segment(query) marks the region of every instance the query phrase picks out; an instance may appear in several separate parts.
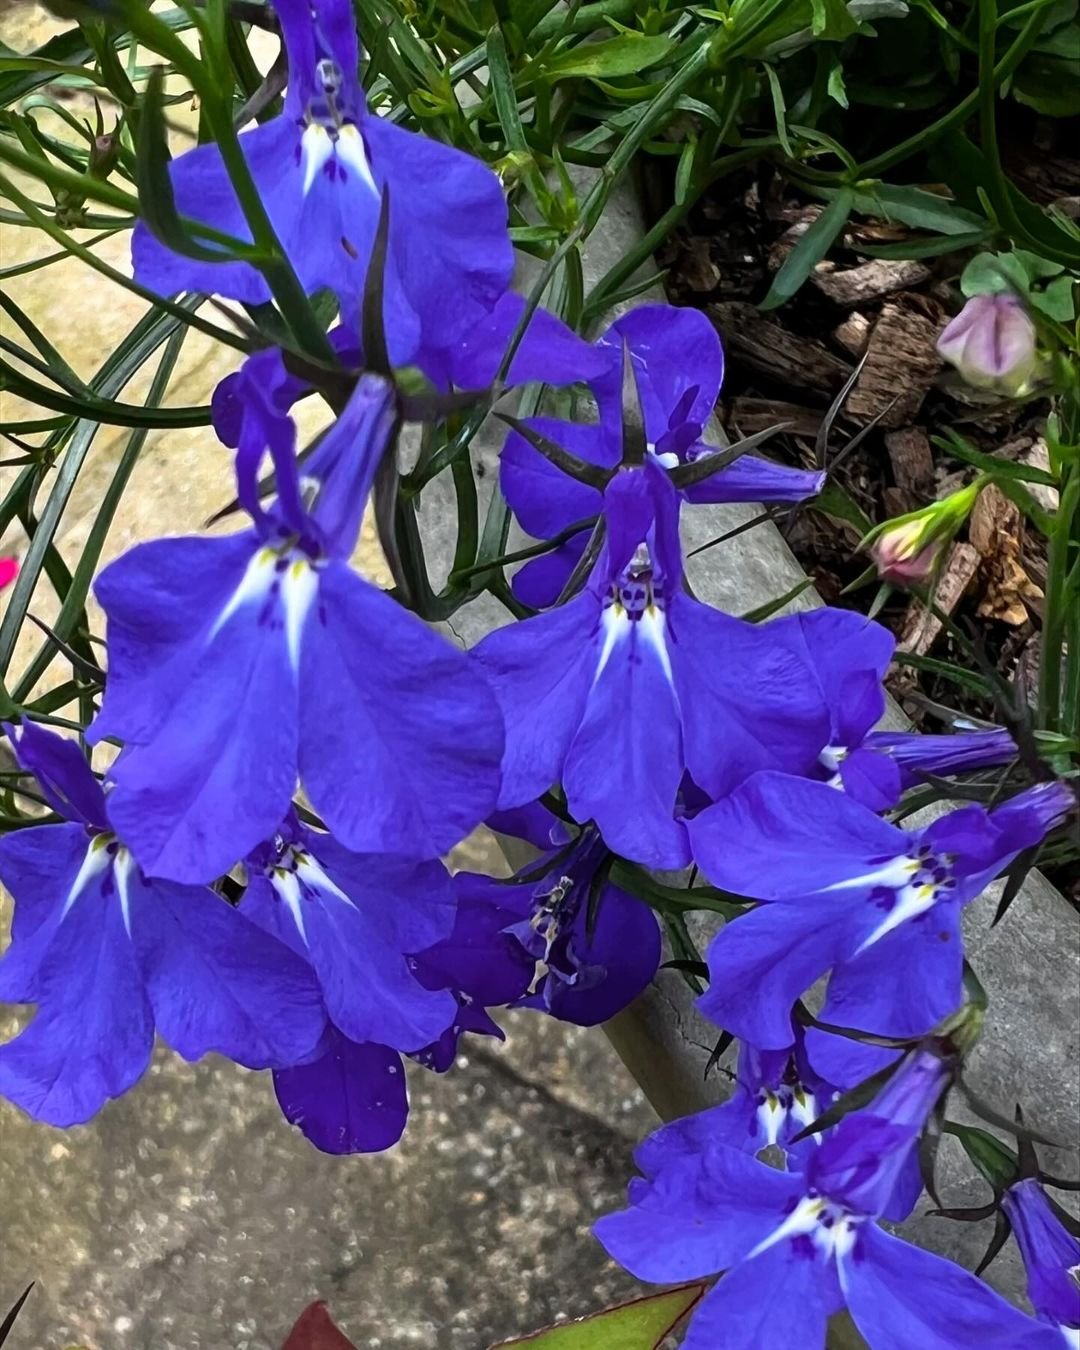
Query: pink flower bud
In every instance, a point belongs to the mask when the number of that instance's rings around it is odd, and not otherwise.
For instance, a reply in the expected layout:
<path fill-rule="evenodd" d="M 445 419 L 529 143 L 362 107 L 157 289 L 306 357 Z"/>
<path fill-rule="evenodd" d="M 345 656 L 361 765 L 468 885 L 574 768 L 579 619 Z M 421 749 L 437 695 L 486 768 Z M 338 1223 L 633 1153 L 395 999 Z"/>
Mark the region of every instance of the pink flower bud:
<path fill-rule="evenodd" d="M 957 368 L 966 381 L 974 387 L 989 389 L 1011 396 L 1021 393 L 1029 382 L 1036 368 L 1036 329 L 1020 301 L 1010 293 L 978 295 L 969 299 L 959 314 L 946 327 L 937 341 L 938 352 Z"/>
<path fill-rule="evenodd" d="M 970 484 L 920 510 L 885 522 L 870 532 L 862 543 L 874 560 L 880 580 L 899 586 L 920 585 L 929 581 L 942 559 L 946 548 L 967 518 L 987 480 L 982 474 Z"/>
<path fill-rule="evenodd" d="M 908 522 L 882 532 L 873 543 L 870 550 L 880 579 L 899 586 L 919 585 L 928 580 L 936 565 L 944 540 L 921 544 L 925 530 L 920 522 Z"/>
<path fill-rule="evenodd" d="M 19 571 L 19 560 L 15 557 L 0 557 L 0 590 L 4 589 L 14 581 Z"/>

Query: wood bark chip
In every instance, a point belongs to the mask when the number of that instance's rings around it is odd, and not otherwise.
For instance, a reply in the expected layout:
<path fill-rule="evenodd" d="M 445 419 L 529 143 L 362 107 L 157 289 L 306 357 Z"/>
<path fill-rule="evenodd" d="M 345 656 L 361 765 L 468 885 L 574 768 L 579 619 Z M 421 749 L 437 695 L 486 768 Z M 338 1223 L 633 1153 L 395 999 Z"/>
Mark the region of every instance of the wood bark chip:
<path fill-rule="evenodd" d="M 834 341 L 850 353 L 856 360 L 861 359 L 867 348 L 871 327 L 868 317 L 855 309 L 834 331 L 832 335 Z"/>
<path fill-rule="evenodd" d="M 866 362 L 847 404 L 846 414 L 855 421 L 866 422 L 881 414 L 883 427 L 896 428 L 910 424 L 917 414 L 942 363 L 934 345 L 941 325 L 937 306 L 923 297 L 905 293 L 884 305 L 870 338 Z"/>
<path fill-rule="evenodd" d="M 818 264 L 810 278 L 812 284 L 830 300 L 846 309 L 878 300 L 887 295 L 921 285 L 931 277 L 931 270 L 919 260 L 873 260 L 850 269 L 838 270 L 832 262 L 825 261 Z"/>
<path fill-rule="evenodd" d="M 850 373 L 850 367 L 820 342 L 791 332 L 776 320 L 760 314 L 753 305 L 739 301 L 707 305 L 707 312 L 721 333 L 727 353 L 738 363 L 781 386 L 808 390 L 820 396 L 837 392 Z"/>
<path fill-rule="evenodd" d="M 980 555 L 972 545 L 967 543 L 956 543 L 952 547 L 938 582 L 933 602 L 944 614 L 951 615 L 974 580 L 979 567 Z M 897 651 L 917 655 L 927 655 L 942 630 L 942 622 L 917 599 L 913 599 L 905 618 Z"/>
<path fill-rule="evenodd" d="M 903 499 L 910 503 L 903 509 L 912 510 L 927 503 L 934 496 L 934 462 L 929 439 L 921 427 L 908 427 L 885 433 L 884 439 L 897 487 Z"/>
<path fill-rule="evenodd" d="M 810 437 L 815 437 L 822 421 L 823 411 L 784 401 L 753 397 L 739 396 L 731 401 L 726 421 L 744 436 L 755 434 L 779 423 L 788 423 L 787 434 Z"/>
<path fill-rule="evenodd" d="M 979 617 L 994 619 L 1018 628 L 1029 620 L 1028 606 L 1040 614 L 1043 593 L 1028 574 L 1021 560 L 1023 524 L 1020 510 L 991 483 L 980 494 L 968 524 L 969 541 L 983 559 L 981 572 L 984 583 L 984 593 L 976 611 Z"/>

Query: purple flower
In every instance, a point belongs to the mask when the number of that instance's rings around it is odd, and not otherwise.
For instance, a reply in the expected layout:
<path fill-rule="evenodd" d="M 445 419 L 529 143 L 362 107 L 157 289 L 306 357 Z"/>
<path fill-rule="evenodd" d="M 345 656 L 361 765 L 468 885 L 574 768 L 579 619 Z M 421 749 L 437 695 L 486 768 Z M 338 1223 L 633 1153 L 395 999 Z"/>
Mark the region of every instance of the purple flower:
<path fill-rule="evenodd" d="M 901 774 L 891 759 L 867 747 L 868 737 L 885 712 L 885 697 L 882 681 L 892 657 L 896 639 L 880 625 L 844 610 L 824 609 L 796 615 L 773 629 L 783 633 L 789 649 L 805 658 L 829 715 L 828 741 L 821 746 L 809 775 L 843 791 L 876 812 L 893 806 L 901 795 Z"/>
<path fill-rule="evenodd" d="M 1080 1266 L 1080 1239 L 1068 1230 L 1040 1184 L 1031 1177 L 1020 1181 L 1004 1191 L 1001 1203 L 1015 1233 L 1028 1275 L 1028 1295 L 1038 1317 L 1057 1328 L 1065 1344 L 1074 1348 L 1080 1341 L 1080 1284 L 1077 1277 Z"/>
<path fill-rule="evenodd" d="M 958 369 L 967 382 L 976 387 L 987 388 L 1008 396 L 1022 394 L 1032 378 L 1037 362 L 1035 326 L 1018 298 L 1009 293 L 976 295 L 968 300 L 959 314 L 952 319 L 939 336 L 937 347 L 940 354 Z"/>
<path fill-rule="evenodd" d="M 148 878 L 106 819 L 106 797 L 76 746 L 28 723 L 11 733 L 21 764 L 36 776 L 48 801 L 70 822 L 14 831 L 0 840 L 0 876 L 16 900 L 12 942 L 0 965 L 0 1000 L 38 1004 L 37 1015 L 23 1033 L 0 1048 L 0 1092 L 37 1119 L 60 1127 L 80 1123 L 135 1084 L 149 1065 L 155 1031 L 184 1058 L 192 1061 L 213 1050 L 253 1069 L 299 1064 L 316 1052 L 326 1021 L 317 985 L 305 963 L 208 888 Z"/>
<path fill-rule="evenodd" d="M 275 4 L 288 54 L 289 83 L 282 115 L 240 135 L 240 144 L 268 215 L 294 269 L 309 293 L 328 288 L 338 296 L 345 320 L 354 326 L 384 193 L 390 192 L 390 224 L 384 290 L 384 319 L 393 364 L 408 364 L 422 345 L 439 348 L 455 343 L 491 310 L 509 282 L 513 264 L 503 192 L 496 176 L 479 160 L 432 139 L 408 132 L 367 111 L 357 76 L 359 53 L 350 0 L 280 0 Z M 135 280 L 164 295 L 183 290 L 222 294 L 251 305 L 270 300 L 270 291 L 260 273 L 247 263 L 198 261 L 171 253 L 140 221 L 132 238 Z M 209 143 L 180 155 L 169 167 L 177 208 L 183 215 L 247 242 L 252 238 L 217 146 Z"/>
<path fill-rule="evenodd" d="M 698 310 L 661 305 L 638 306 L 611 325 L 594 346 L 605 360 L 598 374 L 580 371 L 572 378 L 588 380 L 598 402 L 599 424 L 587 425 L 545 417 L 528 419 L 526 424 L 585 461 L 612 468 L 621 460 L 621 397 L 624 342 L 633 365 L 649 451 L 668 469 L 717 452 L 701 439 L 721 386 L 724 364 L 720 340 L 711 322 Z M 549 538 L 602 511 L 600 491 L 570 478 L 542 456 L 518 433 L 510 434 L 501 455 L 501 488 L 524 530 L 538 538 Z M 685 489 L 682 496 L 690 502 L 786 502 L 803 500 L 821 490 L 825 474 L 791 469 L 747 454 L 725 469 Z M 540 608 L 554 603 L 588 539 L 586 528 L 554 552 L 525 565 L 514 578 L 514 591 L 527 603 Z M 559 382 L 557 370 L 544 376 L 550 384 Z"/>
<path fill-rule="evenodd" d="M 108 618 L 109 671 L 105 698 L 90 739 L 119 738 L 127 747 L 112 769 L 108 816 L 149 874 L 184 881 L 207 880 L 223 873 L 273 833 L 289 808 L 298 775 L 312 804 L 344 848 L 422 858 L 442 855 L 491 811 L 496 791 L 503 730 L 492 696 L 469 659 L 347 566 L 392 417 L 388 385 L 368 375 L 303 469 L 314 506 L 303 502 L 291 445 L 270 444 L 279 488 L 275 506 L 265 511 L 256 498 L 257 457 L 252 449 L 237 456 L 239 495 L 254 517 L 255 529 L 231 536 L 169 539 L 141 544 L 105 569 L 94 586 Z"/>
<path fill-rule="evenodd" d="M 640 1146 L 634 1159 L 647 1176 L 658 1171 L 676 1143 L 680 1152 L 702 1152 L 712 1140 L 757 1156 L 769 1147 L 779 1147 L 791 1170 L 803 1170 L 821 1139 L 817 1134 L 795 1142 L 796 1137 L 821 1115 L 836 1097 L 836 1090 L 819 1077 L 807 1060 L 802 1032 L 797 1028 L 795 1042 L 783 1050 L 761 1051 L 744 1042 L 739 1045 L 736 1081 L 733 1095 L 720 1105 L 663 1126 Z"/>
<path fill-rule="evenodd" d="M 798 1329 L 798 1344 L 810 1350 L 824 1346 L 828 1316 L 846 1307 L 871 1350 L 971 1350 L 1054 1350 L 1057 1333 L 1024 1316 L 968 1271 L 889 1235 L 874 1222 L 892 1209 L 899 1185 L 909 1172 L 922 1126 L 943 1086 L 945 1070 L 928 1055 L 916 1054 L 867 1109 L 847 1116 L 811 1155 L 804 1173 L 780 1173 L 725 1143 L 694 1133 L 662 1132 L 647 1144 L 648 1177 L 631 1182 L 629 1209 L 600 1219 L 594 1231 L 610 1254 L 640 1280 L 675 1282 L 727 1272 L 699 1305 L 683 1343 L 684 1350 L 757 1350 Z"/>
<path fill-rule="evenodd" d="M 862 749 L 885 756 L 894 762 L 899 772 L 902 788 L 906 790 L 925 780 L 925 775 L 946 776 L 1009 763 L 1017 757 L 1018 749 L 1010 733 L 1001 727 L 986 730 L 960 731 L 939 735 L 925 735 L 917 733 L 872 732 L 863 740 Z"/>
<path fill-rule="evenodd" d="M 563 606 L 489 634 L 474 650 L 502 708 L 507 731 L 499 805 L 503 809 L 530 803 L 561 779 L 571 815 L 578 821 L 594 820 L 610 849 L 646 865 L 677 868 L 687 860 L 685 830 L 672 814 L 685 772 L 705 793 L 716 797 L 764 763 L 805 772 L 828 739 L 828 715 L 803 660 L 779 640 L 790 620 L 757 627 L 697 603 L 683 589 L 677 494 L 659 463 L 652 458 L 639 468 L 619 471 L 603 494 L 606 540 L 584 590 Z"/>
<path fill-rule="evenodd" d="M 490 917 L 486 919 L 500 949 L 509 940 L 514 950 L 509 958 L 515 969 L 524 969 L 527 979 L 512 1003 L 545 1011 L 560 1019 L 588 1027 L 610 1019 L 641 993 L 656 972 L 662 951 L 656 918 L 645 903 L 606 881 L 597 881 L 597 872 L 609 853 L 595 828 L 588 825 L 577 838 L 545 854 L 507 882 L 469 873 L 458 873 L 453 880 L 460 899 Z M 492 966 L 501 958 L 492 951 Z"/>
<path fill-rule="evenodd" d="M 304 828 L 292 813 L 272 840 L 258 848 L 247 861 L 248 883 L 240 909 L 256 925 L 278 938 L 314 969 L 330 1022 L 319 1056 L 306 1064 L 276 1071 L 273 1084 L 284 1114 L 321 1150 L 336 1154 L 382 1150 L 398 1140 L 406 1124 L 408 1105 L 401 1052 L 417 1051 L 445 1035 L 457 1015 L 457 1001 L 449 991 L 429 987 L 419 979 L 415 954 L 452 932 L 457 904 L 442 863 L 351 853 L 330 836 Z"/>
<path fill-rule="evenodd" d="M 414 955 L 448 936 L 455 926 L 456 900 L 443 863 L 350 852 L 331 836 L 305 828 L 291 813 L 271 841 L 257 848 L 247 860 L 248 883 L 239 911 L 287 945 L 314 968 L 331 1021 L 345 1035 L 357 1042 L 375 1041 L 401 1051 L 417 1051 L 441 1035 L 454 1018 L 455 1000 L 446 990 L 430 990 L 416 979 Z"/>
<path fill-rule="evenodd" d="M 757 1046 L 779 1049 L 789 1045 L 792 1004 L 831 968 L 832 976 L 821 1020 L 882 1035 L 905 1037 L 926 1034 L 960 1003 L 962 984 L 961 910 L 1023 849 L 1038 842 L 1073 806 L 1072 793 L 1062 784 L 1032 787 L 989 813 L 977 806 L 961 808 L 910 834 L 883 821 L 862 805 L 822 784 L 769 772 L 757 774 L 688 824 L 694 858 L 714 885 L 767 902 L 725 926 L 707 953 L 712 981 L 699 1006 L 709 1018 Z M 813 1030 L 807 1036 L 808 1053 L 817 1071 L 843 1089 L 878 1068 L 889 1053 Z"/>

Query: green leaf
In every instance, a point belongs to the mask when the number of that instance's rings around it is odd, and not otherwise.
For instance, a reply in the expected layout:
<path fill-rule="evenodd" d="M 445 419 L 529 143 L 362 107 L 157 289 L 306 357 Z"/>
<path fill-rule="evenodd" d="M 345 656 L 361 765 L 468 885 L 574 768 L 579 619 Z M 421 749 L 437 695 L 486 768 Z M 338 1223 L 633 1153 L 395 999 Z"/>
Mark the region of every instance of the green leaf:
<path fill-rule="evenodd" d="M 1076 316 L 1075 279 L 1067 274 L 1054 280 L 1042 291 L 1033 291 L 1030 296 L 1031 303 L 1050 318 L 1062 323 L 1070 323 Z"/>
<path fill-rule="evenodd" d="M 633 34 L 624 34 L 610 40 L 593 43 L 583 43 L 557 54 L 545 63 L 542 71 L 551 81 L 575 77 L 598 78 L 609 78 L 636 74 L 664 60 L 675 49 L 676 43 L 670 38 L 663 36 L 650 37 Z"/>
<path fill-rule="evenodd" d="M 707 1286 L 699 1282 L 634 1300 L 570 1324 L 550 1328 L 520 1339 L 500 1343 L 500 1347 L 526 1347 L 530 1350 L 656 1350 L 666 1337 L 703 1297 Z"/>
<path fill-rule="evenodd" d="M 972 1162 L 987 1181 L 996 1189 L 1008 1186 L 1017 1174 L 1017 1159 L 1016 1154 L 988 1132 L 980 1128 L 967 1126 L 951 1121 L 945 1121 L 944 1130 L 958 1139 Z"/>
<path fill-rule="evenodd" d="M 772 64 L 766 63 L 764 67 L 770 89 L 778 140 L 786 156 L 792 160 L 795 156 L 788 134 L 786 108 L 782 86 L 777 71 Z"/>
<path fill-rule="evenodd" d="M 826 40 L 838 40 L 848 37 L 857 30 L 858 25 L 849 12 L 847 5 L 841 0 L 811 0 L 812 15 L 811 28 L 814 36 Z"/>
<path fill-rule="evenodd" d="M 845 226 L 853 206 L 855 195 L 851 189 L 844 188 L 837 193 L 791 251 L 774 279 L 767 296 L 758 308 L 763 311 L 778 307 L 796 294 L 815 267 L 824 257 Z"/>
<path fill-rule="evenodd" d="M 811 501 L 807 503 L 808 508 L 851 524 L 863 535 L 868 534 L 873 527 L 873 523 L 844 488 L 834 480 L 828 482 L 819 494 Z"/>
<path fill-rule="evenodd" d="M 966 250 L 984 243 L 991 238 L 991 228 L 987 226 L 980 230 L 958 235 L 940 235 L 923 238 L 915 238 L 888 245 L 867 245 L 860 242 L 857 251 L 870 257 L 888 260 L 903 260 L 936 257 Z"/>
<path fill-rule="evenodd" d="M 508 150 L 528 151 L 528 145 L 520 115 L 504 38 L 501 29 L 495 27 L 487 36 L 486 48 L 488 61 L 490 86 L 493 92 L 496 112 Z"/>
<path fill-rule="evenodd" d="M 985 230 L 986 224 L 982 217 L 961 207 L 948 199 L 916 187 L 888 185 L 884 183 L 856 194 L 853 208 L 856 214 L 882 217 L 919 229 L 925 229 L 948 235 L 960 235 Z"/>

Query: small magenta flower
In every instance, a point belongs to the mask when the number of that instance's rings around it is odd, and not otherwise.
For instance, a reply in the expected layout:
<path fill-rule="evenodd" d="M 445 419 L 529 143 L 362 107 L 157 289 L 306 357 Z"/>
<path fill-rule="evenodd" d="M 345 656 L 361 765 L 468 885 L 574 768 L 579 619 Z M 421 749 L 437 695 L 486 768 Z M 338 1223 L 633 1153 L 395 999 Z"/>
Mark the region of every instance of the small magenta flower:
<path fill-rule="evenodd" d="M 0 558 L 0 590 L 4 589 L 15 581 L 19 571 L 19 561 L 17 557 L 10 556 Z"/>
<path fill-rule="evenodd" d="M 1013 1227 L 1028 1276 L 1028 1295 L 1038 1317 L 1058 1327 L 1066 1345 L 1075 1347 L 1080 1341 L 1080 1240 L 1068 1231 L 1042 1187 L 1034 1178 L 1026 1178 L 1009 1187 L 1002 1196 L 1002 1206 Z"/>
<path fill-rule="evenodd" d="M 872 530 L 863 540 L 861 547 L 868 549 L 882 581 L 903 587 L 925 584 L 935 574 L 943 559 L 947 547 L 969 515 L 986 481 L 981 475 L 964 488 L 915 512 L 893 518 Z"/>
<path fill-rule="evenodd" d="M 1020 301 L 1010 293 L 976 295 L 969 299 L 961 311 L 946 327 L 938 339 L 937 348 L 940 354 L 958 369 L 965 380 L 973 386 L 1013 396 L 1023 393 L 1030 382 L 1037 364 L 1035 327 Z"/>

